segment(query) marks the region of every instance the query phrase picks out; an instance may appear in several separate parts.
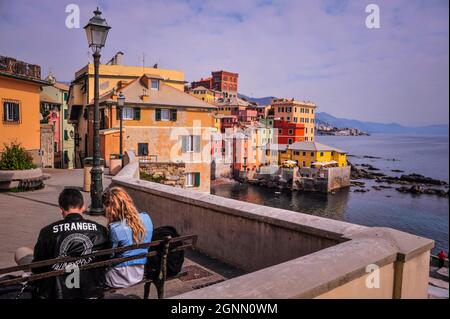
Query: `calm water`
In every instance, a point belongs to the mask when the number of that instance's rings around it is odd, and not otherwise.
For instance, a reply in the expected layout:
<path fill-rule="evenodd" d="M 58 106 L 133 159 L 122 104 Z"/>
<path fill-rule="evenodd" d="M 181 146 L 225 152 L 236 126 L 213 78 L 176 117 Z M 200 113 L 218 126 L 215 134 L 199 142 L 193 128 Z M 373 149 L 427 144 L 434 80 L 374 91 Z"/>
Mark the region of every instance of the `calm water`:
<path fill-rule="evenodd" d="M 351 222 L 362 225 L 390 227 L 436 240 L 435 252 L 441 249 L 448 251 L 449 233 L 449 198 L 441 198 L 436 196 L 403 194 L 398 192 L 394 189 L 389 189 L 378 191 L 372 189 L 367 193 L 355 193 L 348 190 L 341 190 L 333 195 L 284 191 L 279 195 L 275 195 L 275 190 L 251 185 L 227 184 L 212 187 L 212 193 L 221 196 L 268 206 L 286 209 L 318 216 Z M 391 169 L 400 169 L 408 173 L 417 173 L 443 180 L 449 181 L 449 137 L 418 137 L 374 135 L 367 137 L 345 137 L 323 136 L 316 137 L 318 141 L 347 151 L 353 155 L 361 157 L 366 155 L 379 157 L 383 159 L 366 159 L 355 157 L 348 158 L 354 163 L 368 163 L 378 168 L 389 175 L 397 175 Z M 365 180 L 368 189 L 377 183 Z"/>

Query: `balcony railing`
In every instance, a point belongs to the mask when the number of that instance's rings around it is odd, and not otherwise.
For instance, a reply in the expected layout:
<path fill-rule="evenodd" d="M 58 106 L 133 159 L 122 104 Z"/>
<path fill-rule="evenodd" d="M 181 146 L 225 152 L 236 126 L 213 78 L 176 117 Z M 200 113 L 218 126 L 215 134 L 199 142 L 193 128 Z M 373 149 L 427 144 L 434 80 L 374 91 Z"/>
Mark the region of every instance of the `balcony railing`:
<path fill-rule="evenodd" d="M 35 65 L 31 64 L 21 61 L 16 60 L 16 59 L 4 56 L 0 56 L 0 71 L 8 73 L 15 75 L 18 75 L 41 80 L 41 69 L 39 65 Z"/>

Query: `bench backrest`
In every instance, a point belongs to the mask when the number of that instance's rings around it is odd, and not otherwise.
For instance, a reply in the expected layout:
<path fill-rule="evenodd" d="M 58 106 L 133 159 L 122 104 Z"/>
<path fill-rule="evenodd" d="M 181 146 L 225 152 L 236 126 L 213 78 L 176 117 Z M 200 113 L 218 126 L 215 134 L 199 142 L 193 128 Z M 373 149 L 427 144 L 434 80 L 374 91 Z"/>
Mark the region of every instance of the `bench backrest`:
<path fill-rule="evenodd" d="M 195 247 L 197 239 L 197 235 L 187 235 L 174 238 L 167 237 L 163 240 L 155 241 L 148 243 L 131 245 L 115 248 L 100 250 L 90 254 L 74 257 L 64 257 L 41 261 L 18 266 L 14 266 L 0 269 L 0 275 L 11 273 L 19 271 L 30 272 L 34 269 L 46 266 L 51 266 L 58 263 L 70 263 L 91 257 L 110 256 L 114 254 L 141 248 L 149 248 L 148 252 L 132 256 L 122 257 L 117 257 L 80 266 L 78 269 L 83 270 L 105 267 L 115 265 L 126 261 L 159 255 L 161 255 L 161 264 L 159 278 L 165 281 L 167 270 L 167 257 L 169 253 Z M 12 285 L 24 282 L 30 282 L 42 279 L 60 276 L 68 273 L 67 269 L 61 269 L 12 279 L 0 281 L 0 287 L 5 286 Z M 177 243 L 181 243 L 178 247 L 170 249 L 170 246 Z"/>

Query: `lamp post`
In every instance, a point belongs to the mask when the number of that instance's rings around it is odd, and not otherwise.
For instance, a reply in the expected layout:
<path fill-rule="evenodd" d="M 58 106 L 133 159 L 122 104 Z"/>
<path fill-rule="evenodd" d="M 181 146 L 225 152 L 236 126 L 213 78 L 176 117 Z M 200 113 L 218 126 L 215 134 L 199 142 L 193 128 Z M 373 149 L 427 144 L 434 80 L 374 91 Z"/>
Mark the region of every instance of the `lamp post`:
<path fill-rule="evenodd" d="M 101 11 L 97 8 L 94 12 L 94 17 L 92 17 L 84 28 L 85 29 L 89 45 L 93 52 L 94 64 L 94 110 L 93 133 L 93 166 L 91 170 L 91 206 L 89 212 L 90 215 L 103 215 L 102 192 L 103 194 L 102 177 L 103 172 L 100 164 L 100 151 L 99 122 L 100 118 L 99 105 L 99 72 L 100 56 L 101 49 L 105 44 L 108 32 L 110 28 L 107 24 L 105 19 L 101 15 Z"/>
<path fill-rule="evenodd" d="M 121 166 L 123 169 L 123 143 L 122 139 L 123 139 L 122 133 L 123 125 L 123 109 L 125 102 L 125 96 L 121 91 L 117 98 L 117 102 L 119 114 L 120 128 L 120 135 L 119 150 L 121 162 Z"/>

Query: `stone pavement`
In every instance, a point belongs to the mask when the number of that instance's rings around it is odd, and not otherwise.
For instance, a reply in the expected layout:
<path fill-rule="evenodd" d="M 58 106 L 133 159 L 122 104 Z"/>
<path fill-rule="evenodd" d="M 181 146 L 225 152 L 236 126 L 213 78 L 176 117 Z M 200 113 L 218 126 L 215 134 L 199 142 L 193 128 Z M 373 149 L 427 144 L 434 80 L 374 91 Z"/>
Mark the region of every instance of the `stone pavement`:
<path fill-rule="evenodd" d="M 45 188 L 37 191 L 18 193 L 0 193 L 0 268 L 16 265 L 14 261 L 14 253 L 17 248 L 22 246 L 33 247 L 36 241 L 41 228 L 61 218 L 57 202 L 60 191 L 66 187 L 75 187 L 82 190 L 83 180 L 83 170 L 79 169 L 70 170 L 52 169 L 46 169 L 45 172 L 51 175 L 50 179 L 45 181 Z M 188 270 L 188 275 L 183 280 L 177 279 L 166 283 L 166 296 L 169 297 L 220 281 L 243 274 L 243 272 L 203 255 L 193 252 L 188 252 L 184 267 Z M 141 297 L 143 292 L 143 286 L 121 291 L 121 295 L 111 295 L 110 298 L 131 297 Z M 102 224 L 106 223 L 105 217 L 96 217 L 88 216 L 86 217 Z M 106 188 L 111 182 L 111 176 L 105 175 L 103 184 Z M 83 192 L 87 207 L 90 202 L 89 193 Z M 156 297 L 154 286 L 151 292 L 151 297 Z"/>

